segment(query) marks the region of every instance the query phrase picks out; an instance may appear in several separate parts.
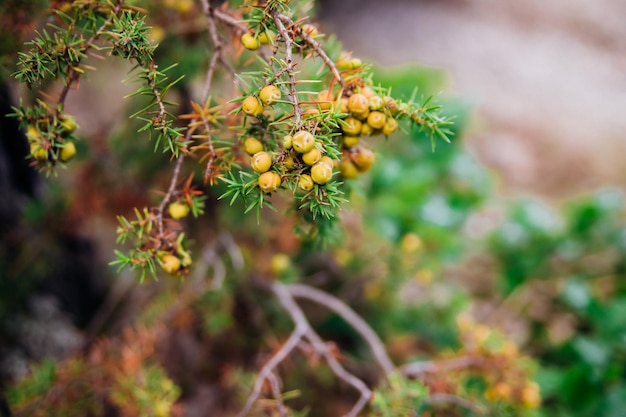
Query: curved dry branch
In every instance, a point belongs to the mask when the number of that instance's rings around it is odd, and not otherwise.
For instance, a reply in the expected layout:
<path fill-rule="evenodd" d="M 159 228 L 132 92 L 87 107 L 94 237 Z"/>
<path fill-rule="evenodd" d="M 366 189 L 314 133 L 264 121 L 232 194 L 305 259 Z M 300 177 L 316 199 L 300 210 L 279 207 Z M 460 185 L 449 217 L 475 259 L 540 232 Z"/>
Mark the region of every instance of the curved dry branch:
<path fill-rule="evenodd" d="M 291 295 L 297 298 L 304 298 L 317 303 L 335 312 L 347 322 L 360 334 L 368 345 L 378 363 L 386 374 L 394 372 L 396 368 L 388 355 L 384 345 L 380 338 L 367 322 L 362 318 L 343 301 L 329 294 L 315 288 L 301 284 L 292 284 L 287 287 Z"/>
<path fill-rule="evenodd" d="M 304 337 L 310 342 L 314 350 L 324 358 L 333 372 L 338 378 L 357 389 L 361 394 L 359 399 L 344 417 L 356 417 L 373 395 L 371 389 L 360 379 L 346 370 L 335 357 L 331 350 L 311 326 L 303 312 L 294 299 L 287 286 L 278 282 L 274 282 L 269 286 L 296 326 L 285 343 L 270 359 L 262 368 L 255 382 L 252 392 L 249 396 L 243 409 L 237 416 L 243 417 L 249 412 L 259 396 L 264 383 L 267 379 L 271 384 L 270 380 L 273 376 L 273 371 L 299 345 Z"/>

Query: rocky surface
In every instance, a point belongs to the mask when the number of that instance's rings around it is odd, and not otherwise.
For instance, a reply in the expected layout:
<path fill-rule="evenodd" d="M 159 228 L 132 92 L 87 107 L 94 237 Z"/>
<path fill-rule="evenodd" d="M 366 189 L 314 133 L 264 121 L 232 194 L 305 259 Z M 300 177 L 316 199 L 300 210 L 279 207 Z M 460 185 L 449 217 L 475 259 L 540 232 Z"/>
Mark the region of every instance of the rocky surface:
<path fill-rule="evenodd" d="M 626 148 L 626 72 L 626 2 L 619 0 L 568 0 L 509 2 L 494 0 L 404 0 L 386 1 L 322 1 L 321 16 L 328 31 L 336 32 L 347 50 L 352 50 L 357 55 L 381 64 L 392 66 L 411 62 L 448 69 L 451 81 L 450 92 L 472 100 L 475 105 L 474 122 L 465 139 L 469 147 L 487 164 L 501 173 L 507 190 L 539 192 L 548 195 L 565 195 L 606 184 L 621 185 L 626 182 L 626 166 L 621 162 Z"/>

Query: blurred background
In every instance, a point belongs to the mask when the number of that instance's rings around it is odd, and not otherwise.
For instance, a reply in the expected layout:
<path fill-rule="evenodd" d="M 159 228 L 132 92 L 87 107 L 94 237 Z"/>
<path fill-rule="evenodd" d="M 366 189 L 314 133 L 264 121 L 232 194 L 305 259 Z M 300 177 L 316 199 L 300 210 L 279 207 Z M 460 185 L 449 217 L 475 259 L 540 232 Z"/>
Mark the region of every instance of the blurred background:
<path fill-rule="evenodd" d="M 626 118 L 622 115 L 626 104 L 626 26 L 622 23 L 626 13 L 626 3 L 619 0 L 601 0 L 592 2 L 580 0 L 505 2 L 494 0 L 336 1 L 322 0 L 320 17 L 328 31 L 336 33 L 346 48 L 367 59 L 388 67 L 414 63 L 444 69 L 449 75 L 449 84 L 445 91 L 470 102 L 474 109 L 474 118 L 464 138 L 468 148 L 502 177 L 504 192 L 538 192 L 546 196 L 563 196 L 609 184 L 621 186 L 626 179 L 626 168 L 622 162 L 622 156 L 626 150 Z"/>
<path fill-rule="evenodd" d="M 458 318 L 469 317 L 489 335 L 498 334 L 518 346 L 524 372 L 540 384 L 543 406 L 522 408 L 514 394 L 505 399 L 500 416 L 624 417 L 626 408 L 626 206 L 624 201 L 626 128 L 626 2 L 618 0 L 568 0 L 509 2 L 494 0 L 397 0 L 393 1 L 319 0 L 314 9 L 321 33 L 334 33 L 344 49 L 376 67 L 373 82 L 391 86 L 394 96 L 408 98 L 414 89 L 444 104 L 446 114 L 455 116 L 454 138 L 449 145 L 439 141 L 434 153 L 427 135 L 411 129 L 375 146 L 378 159 L 372 170 L 347 187 L 352 202 L 341 215 L 346 236 L 335 246 L 322 250 L 304 245 L 292 236 L 292 226 L 282 216 L 266 212 L 262 224 L 215 199 L 224 188 L 209 189 L 208 216 L 186 223 L 199 260 L 190 280 L 183 284 L 168 279 L 140 284 L 129 270 L 118 274 L 108 264 L 115 248 L 115 216 L 158 201 L 156 190 L 166 188 L 170 173 L 167 156 L 156 156 L 127 115 L 141 104 L 122 98 L 134 90 L 133 83 L 121 83 L 130 69 L 113 59 L 98 65 L 98 70 L 69 95 L 67 109 L 80 124 L 79 157 L 55 179 L 35 175 L 13 157 L 16 125 L 2 124 L 0 271 L 0 381 L 11 388 L 9 402 L 29 404 L 19 393 L 49 387 L 39 380 L 10 385 L 27 375 L 30 366 L 45 360 L 40 376 L 54 368 L 68 380 L 80 380 L 83 370 L 113 366 L 88 356 L 69 367 L 62 361 L 78 352 L 93 351 L 104 357 L 135 348 L 159 383 L 170 378 L 181 390 L 166 397 L 189 417 L 234 414 L 245 385 L 292 325 L 264 295 L 249 287 L 247 279 L 256 274 L 271 274 L 271 261 L 277 255 L 288 257 L 288 267 L 275 277 L 289 281 L 303 279 L 344 299 L 382 335 L 395 362 L 402 363 L 467 352 Z M 180 61 L 176 71 L 189 74 L 172 92 L 180 114 L 202 79 L 207 50 L 202 37 L 185 31 L 200 13 L 198 3 L 159 1 L 136 2 L 150 10 L 153 25 L 165 30 L 157 58 L 162 66 Z M 288 367 L 287 385 L 303 389 L 296 405 L 316 404 L 311 416 L 337 415 L 352 403 L 351 395 L 319 369 L 309 373 L 306 358 L 297 358 Z M 337 317 L 309 307 L 314 326 L 346 353 L 345 361 L 365 379 L 374 377 L 362 341 Z M 492 368 L 489 375 L 451 376 L 450 385 L 461 384 L 465 394 L 480 403 L 492 383 L 507 376 Z M 2 95 L 5 114 L 27 92 L 10 80 Z M 190 291 L 186 283 L 210 283 L 220 267 L 226 273 L 223 287 Z M 139 382 L 129 377 L 129 385 L 119 391 L 130 398 Z M 48 2 L 33 1 L 33 11 L 41 19 Z M 246 266 L 236 269 L 232 248 L 239 250 Z M 13 71 L 15 46 L 6 64 Z M 35 25 L 19 34 L 28 40 Z M 445 416 L 467 416 L 455 408 Z"/>

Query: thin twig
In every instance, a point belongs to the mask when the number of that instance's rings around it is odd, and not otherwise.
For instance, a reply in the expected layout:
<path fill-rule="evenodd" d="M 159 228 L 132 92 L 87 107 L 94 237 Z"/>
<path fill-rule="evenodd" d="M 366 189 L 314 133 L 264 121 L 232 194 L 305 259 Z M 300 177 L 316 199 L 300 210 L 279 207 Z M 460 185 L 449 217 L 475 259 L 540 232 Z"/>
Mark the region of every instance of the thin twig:
<path fill-rule="evenodd" d="M 339 83 L 344 90 L 347 89 L 347 85 L 345 81 L 338 70 L 335 64 L 328 56 L 325 51 L 318 42 L 300 27 L 297 28 L 298 33 L 303 39 L 318 55 L 329 69 L 333 75 L 333 76 Z M 291 18 L 283 14 L 279 14 L 276 16 L 288 26 L 293 26 L 294 24 Z"/>
<path fill-rule="evenodd" d="M 201 101 L 204 105 L 208 99 L 215 72 L 217 61 L 221 59 L 222 51 L 222 43 L 217 32 L 214 19 L 214 10 L 210 5 L 208 0 L 201 0 L 203 10 L 207 19 L 211 40 L 214 46 L 214 52 L 211 58 L 205 80 Z M 178 157 L 168 190 L 157 210 L 157 221 L 160 235 L 163 236 L 163 213 L 167 204 L 174 194 L 179 179 L 181 167 L 184 160 L 185 154 L 181 153 Z M 207 164 L 207 171 L 209 171 L 216 156 L 216 153 L 211 138 L 211 127 L 206 117 L 202 117 L 202 121 L 207 135 L 207 145 L 209 148 L 209 160 Z M 158 92 L 153 88 L 154 93 L 160 107 L 160 114 L 165 113 L 165 109 Z M 188 128 L 185 135 L 185 142 L 189 143 L 194 129 Z M 193 125 L 200 121 L 197 117 L 188 124 Z M 208 173 L 205 172 L 205 179 Z"/>
<path fill-rule="evenodd" d="M 302 337 L 306 334 L 310 327 L 304 315 L 284 286 L 281 284 L 272 285 L 272 290 L 277 297 L 296 325 L 290 336 L 280 349 L 276 352 L 262 368 L 257 377 L 252 392 L 248 398 L 244 407 L 238 415 L 240 417 L 246 416 L 258 398 L 261 392 L 264 382 L 279 364 L 286 359 L 289 354 L 297 347 Z"/>
<path fill-rule="evenodd" d="M 288 414 L 282 399 L 282 395 L 278 378 L 274 373 L 270 373 L 267 379 L 270 384 L 274 398 L 275 398 L 278 411 L 280 417 L 288 417 Z"/>
<path fill-rule="evenodd" d="M 344 302 L 336 297 L 315 288 L 301 284 L 292 284 L 287 287 L 291 295 L 297 298 L 304 298 L 317 303 L 335 312 L 350 324 L 362 337 L 368 345 L 378 363 L 387 375 L 397 370 L 389 357 L 382 341 L 367 322 L 361 317 Z"/>
<path fill-rule="evenodd" d="M 162 200 L 157 210 L 156 219 L 159 231 L 159 235 L 164 236 L 163 215 L 164 211 L 167 204 L 170 200 L 175 192 L 184 158 L 184 154 L 180 153 L 178 158 L 172 176 L 168 190 L 166 194 Z"/>
<path fill-rule="evenodd" d="M 157 77 L 156 72 L 156 65 L 153 60 L 149 62 L 151 73 L 155 76 L 148 78 L 149 84 L 155 99 L 159 107 L 159 111 L 155 119 L 161 121 L 166 117 L 167 111 L 160 91 L 158 90 L 156 78 Z"/>
<path fill-rule="evenodd" d="M 346 370 L 335 357 L 330 349 L 312 327 L 301 309 L 295 301 L 287 286 L 278 282 L 272 282 L 270 288 L 292 320 L 296 327 L 286 342 L 270 359 L 261 370 L 255 382 L 252 394 L 249 396 L 245 406 L 238 416 L 243 417 L 249 412 L 253 404 L 257 400 L 264 382 L 269 374 L 286 358 L 288 354 L 301 344 L 303 336 L 308 339 L 315 351 L 323 357 L 331 369 L 338 378 L 357 389 L 361 395 L 359 399 L 344 417 L 356 417 L 373 395 L 371 389 L 360 379 Z"/>
<path fill-rule="evenodd" d="M 235 241 L 232 235 L 228 232 L 224 232 L 220 234 L 219 239 L 230 258 L 233 266 L 237 271 L 241 271 L 244 267 L 244 262 L 243 255 L 240 248 Z"/>
<path fill-rule="evenodd" d="M 214 16 L 221 21 L 237 29 L 242 32 L 246 32 L 248 28 L 244 24 L 240 22 L 233 16 L 225 12 L 218 9 L 214 9 Z"/>
<path fill-rule="evenodd" d="M 209 63 L 208 69 L 202 96 L 202 104 L 206 103 L 209 98 L 213 77 L 219 60 L 227 67 L 229 66 L 223 57 L 223 43 L 220 38 L 217 29 L 215 21 L 215 14 L 216 10 L 210 5 L 209 0 L 201 0 L 202 7 L 207 21 L 208 29 L 213 47 L 213 54 Z M 204 174 L 205 180 L 210 178 L 214 160 L 217 156 L 211 136 L 211 126 L 204 114 L 202 118 L 207 137 L 206 140 L 209 151 L 209 156 Z M 191 124 L 197 122 L 197 120 L 193 120 Z"/>
<path fill-rule="evenodd" d="M 337 360 L 331 351 L 316 332 L 310 327 L 306 334 L 306 338 L 311 342 L 316 352 L 320 353 L 325 359 L 331 369 L 337 377 L 357 389 L 361 394 L 359 399 L 348 413 L 342 417 L 356 417 L 361 410 L 368 402 L 372 396 L 372 391 L 363 381 L 347 371 L 345 369 Z"/>
<path fill-rule="evenodd" d="M 288 97 L 294 108 L 294 122 L 296 127 L 300 126 L 302 119 L 302 112 L 297 95 L 294 65 L 292 53 L 293 41 L 278 14 L 274 14 L 273 19 L 277 26 L 280 35 L 283 39 L 285 43 L 285 64 L 288 76 L 290 90 Z"/>

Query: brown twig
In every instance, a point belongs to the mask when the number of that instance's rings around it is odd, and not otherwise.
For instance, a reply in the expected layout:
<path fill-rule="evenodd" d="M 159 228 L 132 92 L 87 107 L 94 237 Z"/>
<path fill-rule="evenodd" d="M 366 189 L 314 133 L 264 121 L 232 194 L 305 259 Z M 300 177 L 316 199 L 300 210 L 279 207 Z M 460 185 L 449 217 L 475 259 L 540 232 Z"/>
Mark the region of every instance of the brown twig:
<path fill-rule="evenodd" d="M 296 28 L 298 33 L 303 39 L 318 55 L 329 69 L 338 83 L 341 85 L 342 89 L 346 90 L 348 86 L 338 70 L 335 64 L 328 56 L 325 51 L 317 41 L 307 33 L 300 27 Z M 293 20 L 287 16 L 283 14 L 278 14 L 277 17 L 288 26 L 293 26 L 294 24 Z"/>
<path fill-rule="evenodd" d="M 331 350 L 311 326 L 303 312 L 294 299 L 288 287 L 280 282 L 274 282 L 269 286 L 296 326 L 286 342 L 270 359 L 263 367 L 258 375 L 252 392 L 238 416 L 243 417 L 249 412 L 252 406 L 259 396 L 264 382 L 269 374 L 300 344 L 303 338 L 308 339 L 315 351 L 325 359 L 328 365 L 336 376 L 343 381 L 357 389 L 361 394 L 359 399 L 344 417 L 356 417 L 372 396 L 372 391 L 362 380 L 347 371 L 338 361 Z"/>
<path fill-rule="evenodd" d="M 285 287 L 281 284 L 275 283 L 271 288 L 273 292 L 277 297 L 296 325 L 293 331 L 287 340 L 282 346 L 268 361 L 262 368 L 257 377 L 252 392 L 248 398 L 244 407 L 238 415 L 240 417 L 246 416 L 260 395 L 264 382 L 279 364 L 286 359 L 289 354 L 295 349 L 310 327 L 306 318 Z"/>
<path fill-rule="evenodd" d="M 155 219 L 157 223 L 159 232 L 159 236 L 164 236 L 163 215 L 166 206 L 172 197 L 176 190 L 179 177 L 183 161 L 184 161 L 184 154 L 181 153 L 177 159 L 176 163 L 168 189 L 157 210 L 156 218 Z"/>
<path fill-rule="evenodd" d="M 288 97 L 294 108 L 294 121 L 296 128 L 299 127 L 302 121 L 302 110 L 299 103 L 297 95 L 295 73 L 292 53 L 293 41 L 281 19 L 279 18 L 279 14 L 274 14 L 273 17 L 275 23 L 279 31 L 279 34 L 283 39 L 285 43 L 285 67 L 287 71 L 289 82 L 290 91 Z"/>
<path fill-rule="evenodd" d="M 225 23 L 235 28 L 241 32 L 245 32 L 249 29 L 243 23 L 239 22 L 236 18 L 229 14 L 225 12 L 218 9 L 214 9 L 213 13 L 216 18 Z"/>
<path fill-rule="evenodd" d="M 278 378 L 274 373 L 270 373 L 267 379 L 270 384 L 273 396 L 274 396 L 279 414 L 280 417 L 288 417 L 288 413 L 283 402 L 282 397 L 280 386 Z"/>
<path fill-rule="evenodd" d="M 209 63 L 202 94 L 201 101 L 204 104 L 208 100 L 218 60 L 222 60 L 222 43 L 217 32 L 214 19 L 214 14 L 215 10 L 211 7 L 208 0 L 201 0 L 203 11 L 206 17 L 209 30 L 209 34 L 214 47 L 214 52 Z M 168 190 L 157 210 L 157 222 L 159 230 L 159 234 L 163 237 L 163 213 L 167 204 L 172 197 L 176 189 L 179 179 L 182 164 L 185 158 L 185 154 L 181 153 L 178 157 L 170 183 Z M 207 168 L 205 172 L 205 179 L 207 176 L 207 171 L 209 171 L 216 156 L 216 154 L 211 137 L 211 126 L 206 117 L 202 117 L 202 121 L 207 135 L 207 145 L 209 149 L 209 159 L 207 163 Z M 166 112 L 157 90 L 153 89 L 160 108 L 160 114 Z M 194 129 L 188 128 L 185 135 L 185 142 L 189 143 Z M 194 118 L 188 125 L 193 125 L 199 122 L 199 118 Z"/>
<path fill-rule="evenodd" d="M 335 375 L 340 379 L 357 389 L 361 394 L 359 399 L 348 413 L 343 416 L 345 417 L 356 417 L 358 414 L 365 406 L 372 396 L 372 391 L 363 381 L 347 371 L 343 367 L 338 361 L 328 347 L 312 328 L 309 328 L 306 334 L 307 339 L 311 342 L 315 350 L 322 355 Z"/>
<path fill-rule="evenodd" d="M 317 303 L 335 312 L 356 330 L 362 337 L 368 345 L 378 363 L 387 375 L 397 370 L 389 357 L 385 348 L 384 344 L 368 323 L 353 310 L 343 301 L 329 294 L 315 288 L 301 284 L 292 284 L 287 287 L 291 295 L 297 298 L 304 298 Z"/>

